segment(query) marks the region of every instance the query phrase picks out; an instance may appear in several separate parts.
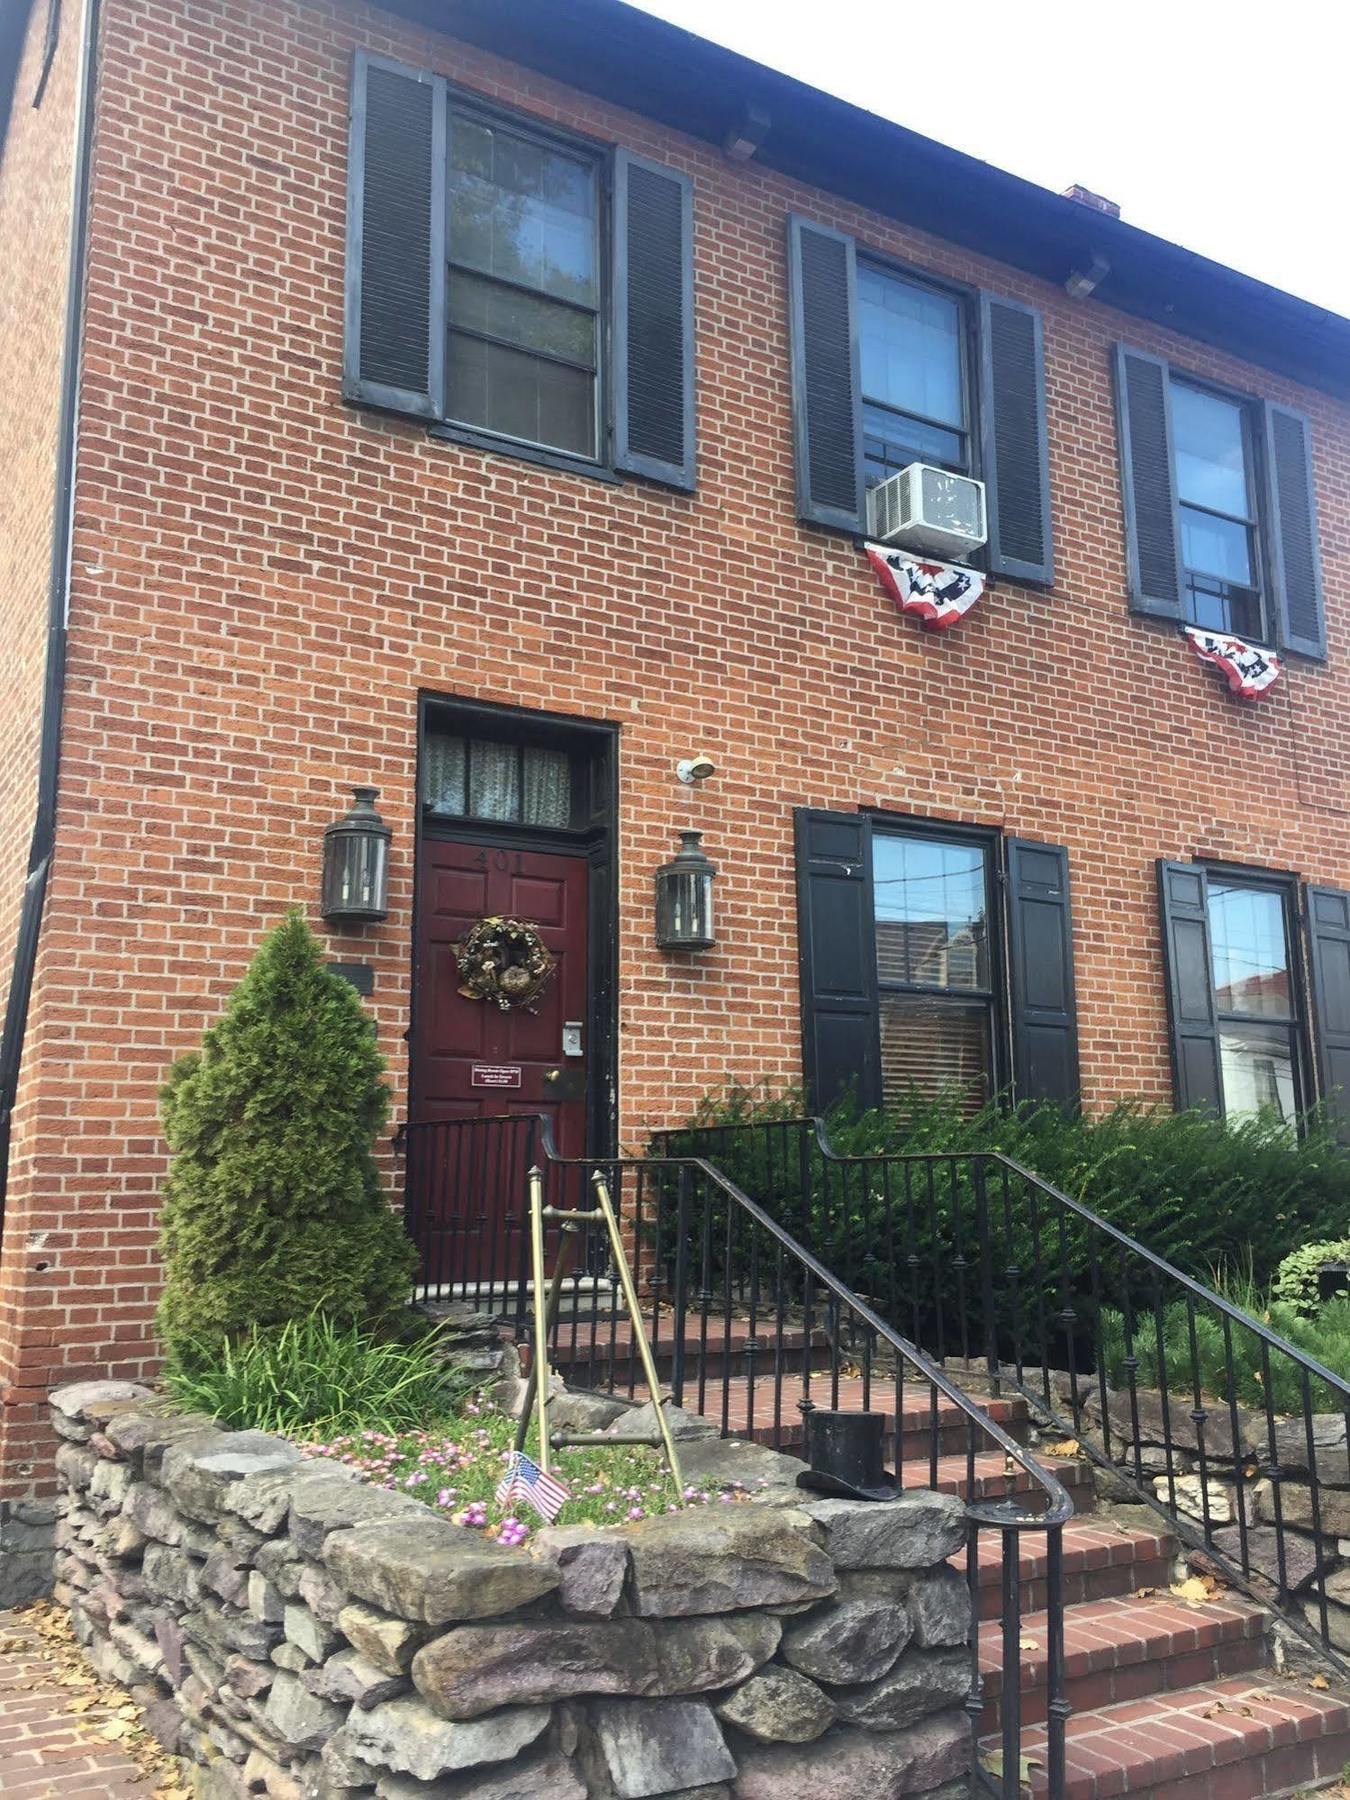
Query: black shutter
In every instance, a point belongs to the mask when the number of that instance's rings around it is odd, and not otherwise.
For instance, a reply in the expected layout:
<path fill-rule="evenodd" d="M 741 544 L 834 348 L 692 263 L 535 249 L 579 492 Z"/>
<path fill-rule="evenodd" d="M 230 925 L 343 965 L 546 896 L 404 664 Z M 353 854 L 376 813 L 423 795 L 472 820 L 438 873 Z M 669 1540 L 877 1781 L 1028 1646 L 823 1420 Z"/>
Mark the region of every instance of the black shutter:
<path fill-rule="evenodd" d="M 1265 406 L 1267 520 L 1276 634 L 1280 646 L 1313 657 L 1326 657 L 1326 638 L 1309 424 L 1301 414 L 1280 406 Z"/>
<path fill-rule="evenodd" d="M 1350 893 L 1336 889 L 1310 886 L 1306 891 L 1307 920 L 1319 1073 L 1322 1094 L 1338 1123 L 1338 1137 L 1350 1145 Z"/>
<path fill-rule="evenodd" d="M 445 249 L 447 100 L 445 79 L 358 51 L 354 60 L 349 157 L 345 331 L 343 391 L 346 398 L 421 417 L 440 417 L 444 401 L 446 253 Z"/>
<path fill-rule="evenodd" d="M 1062 847 L 1014 838 L 1007 843 L 1007 890 L 1014 1095 L 1017 1100 L 1053 1101 L 1073 1109 L 1079 1104 L 1079 1074 L 1073 948 L 1067 851 Z"/>
<path fill-rule="evenodd" d="M 798 809 L 795 815 L 799 937 L 805 1078 L 811 1106 L 823 1111 L 852 1085 L 863 1107 L 880 1102 L 878 1007 L 872 889 L 870 820 L 857 815 Z"/>
<path fill-rule="evenodd" d="M 1136 610 L 1180 619 L 1183 593 L 1172 442 L 1168 365 L 1162 359 L 1118 344 L 1115 351 L 1116 400 L 1130 600 Z"/>
<path fill-rule="evenodd" d="M 688 176 L 619 150 L 615 155 L 613 228 L 614 244 L 613 352 L 615 460 L 618 467 L 688 491 L 695 487 L 694 321 L 692 191 Z"/>
<path fill-rule="evenodd" d="M 1158 862 L 1163 941 L 1176 1100 L 1179 1109 L 1198 1107 L 1217 1113 L 1223 1109 L 1218 1036 L 1213 987 L 1210 934 L 1207 905 L 1207 878 L 1204 869 L 1193 864 Z"/>
<path fill-rule="evenodd" d="M 794 216 L 789 218 L 789 290 L 792 388 L 798 515 L 802 520 L 859 532 L 864 529 L 862 498 L 862 445 L 855 247 L 852 238 Z"/>
<path fill-rule="evenodd" d="M 980 296 L 980 416 L 983 476 L 987 485 L 990 569 L 993 573 L 1048 585 L 1054 582 L 1042 319 L 1034 308 L 983 292 Z"/>

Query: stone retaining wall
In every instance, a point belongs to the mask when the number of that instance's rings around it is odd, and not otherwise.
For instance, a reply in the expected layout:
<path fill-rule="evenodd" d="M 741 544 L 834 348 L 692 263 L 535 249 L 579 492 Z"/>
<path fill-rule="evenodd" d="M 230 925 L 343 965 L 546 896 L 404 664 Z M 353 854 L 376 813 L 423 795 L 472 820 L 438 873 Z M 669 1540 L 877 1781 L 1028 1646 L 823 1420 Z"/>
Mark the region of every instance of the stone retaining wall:
<path fill-rule="evenodd" d="M 303 1460 L 286 1441 L 165 1414 L 141 1392 L 105 1382 L 64 1389 L 52 1396 L 62 1494 L 55 1587 L 100 1673 L 130 1686 L 157 1738 L 194 1763 L 203 1800 L 584 1800 L 839 1800 L 966 1796 L 971 1739 L 967 1716 L 970 1610 L 965 1583 L 945 1560 L 965 1539 L 965 1510 L 956 1498 L 919 1492 L 885 1505 L 778 1497 L 658 1516 L 621 1529 L 558 1528 L 536 1532 L 529 1549 L 504 1549 L 404 1496 L 377 1489 L 337 1465 Z"/>

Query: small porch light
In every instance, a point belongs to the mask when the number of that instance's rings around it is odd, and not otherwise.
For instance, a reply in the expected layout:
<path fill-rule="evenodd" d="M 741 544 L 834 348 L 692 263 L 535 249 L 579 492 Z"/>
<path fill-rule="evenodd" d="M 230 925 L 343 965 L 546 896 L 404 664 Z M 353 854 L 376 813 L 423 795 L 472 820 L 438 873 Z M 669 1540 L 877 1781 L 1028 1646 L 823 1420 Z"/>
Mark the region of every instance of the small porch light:
<path fill-rule="evenodd" d="M 715 945 L 713 915 L 713 883 L 717 870 L 701 847 L 701 832 L 694 830 L 681 830 L 681 848 L 672 859 L 658 868 L 655 878 L 655 931 L 658 947 L 664 950 L 701 950 Z"/>
<path fill-rule="evenodd" d="M 366 785 L 353 788 L 354 803 L 348 815 L 325 826 L 321 899 L 321 913 L 326 920 L 354 924 L 383 920 L 387 916 L 388 854 L 392 833 L 375 808 L 378 789 Z"/>

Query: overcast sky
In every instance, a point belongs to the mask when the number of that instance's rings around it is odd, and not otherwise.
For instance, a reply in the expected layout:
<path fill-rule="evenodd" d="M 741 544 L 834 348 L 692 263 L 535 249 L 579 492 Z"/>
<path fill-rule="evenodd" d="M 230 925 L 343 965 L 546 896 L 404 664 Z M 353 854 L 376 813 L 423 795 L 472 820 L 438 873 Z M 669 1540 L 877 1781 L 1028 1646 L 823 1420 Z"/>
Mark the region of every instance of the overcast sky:
<path fill-rule="evenodd" d="M 1350 315 L 1350 97 L 1343 80 L 1350 48 L 1350 10 L 1342 0 L 1287 0 L 1236 7 L 1213 0 L 1117 0 L 1108 8 L 1095 0 L 810 0 L 635 0 L 646 10 L 1057 192 L 1076 181 L 1120 203 L 1125 220 L 1342 314 Z"/>

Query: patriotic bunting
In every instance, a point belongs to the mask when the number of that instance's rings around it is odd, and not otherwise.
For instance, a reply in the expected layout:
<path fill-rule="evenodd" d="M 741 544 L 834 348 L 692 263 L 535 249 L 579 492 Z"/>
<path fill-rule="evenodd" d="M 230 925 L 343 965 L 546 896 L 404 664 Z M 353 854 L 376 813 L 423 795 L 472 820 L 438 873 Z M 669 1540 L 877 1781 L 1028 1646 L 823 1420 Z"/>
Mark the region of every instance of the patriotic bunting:
<path fill-rule="evenodd" d="M 544 1473 L 528 1454 L 512 1451 L 507 1468 L 495 1491 L 495 1502 L 503 1508 L 524 1500 L 547 1523 L 551 1523 L 571 1494 L 569 1489 L 552 1475 Z"/>
<path fill-rule="evenodd" d="M 977 571 L 929 561 L 917 561 L 903 552 L 876 545 L 866 545 L 866 553 L 883 587 L 903 612 L 917 615 L 927 630 L 942 631 L 957 623 L 976 603 L 984 592 L 985 576 Z"/>
<path fill-rule="evenodd" d="M 1214 665 L 1225 674 L 1231 692 L 1247 701 L 1258 699 L 1278 680 L 1283 667 L 1275 654 L 1251 645 L 1237 637 L 1192 626 L 1183 626 L 1183 632 L 1200 658 Z"/>

